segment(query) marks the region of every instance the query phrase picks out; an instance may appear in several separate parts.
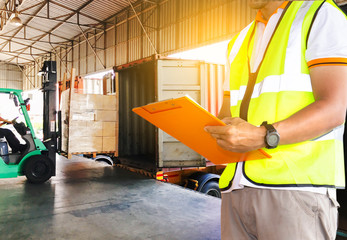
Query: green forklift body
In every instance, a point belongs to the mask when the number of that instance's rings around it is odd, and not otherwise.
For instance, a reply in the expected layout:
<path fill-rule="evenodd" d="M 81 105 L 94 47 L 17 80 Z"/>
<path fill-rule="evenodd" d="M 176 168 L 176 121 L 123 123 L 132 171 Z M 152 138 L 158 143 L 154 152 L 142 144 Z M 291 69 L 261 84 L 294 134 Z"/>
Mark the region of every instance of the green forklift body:
<path fill-rule="evenodd" d="M 47 149 L 40 139 L 36 138 L 35 133 L 35 132 L 32 125 L 26 108 L 26 105 L 22 97 L 22 90 L 12 89 L 0 88 L 0 93 L 4 93 L 13 94 L 17 97 L 19 104 L 19 106 L 24 117 L 26 124 L 26 125 L 30 130 L 35 146 L 35 150 L 32 151 L 28 153 L 22 158 L 18 164 L 6 164 L 0 156 L 0 178 L 11 178 L 23 175 L 23 168 L 27 159 L 35 155 L 41 155 L 43 151 L 47 151 Z"/>

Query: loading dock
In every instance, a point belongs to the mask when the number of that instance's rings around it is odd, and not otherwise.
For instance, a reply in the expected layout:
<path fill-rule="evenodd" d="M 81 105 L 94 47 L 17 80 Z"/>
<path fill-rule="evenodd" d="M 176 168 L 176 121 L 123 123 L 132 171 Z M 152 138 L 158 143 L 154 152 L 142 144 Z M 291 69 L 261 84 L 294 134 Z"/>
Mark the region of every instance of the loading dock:
<path fill-rule="evenodd" d="M 0 88 L 11 88 L 31 91 L 42 88 L 41 78 L 38 74 L 44 61 L 57 61 L 58 82 L 63 82 L 74 68 L 78 77 L 127 65 L 152 56 L 165 56 L 182 51 L 229 39 L 252 20 L 256 12 L 247 8 L 247 1 L 241 0 L 228 1 L 190 0 L 129 0 L 125 1 L 111 0 L 81 0 L 77 1 L 47 0 L 24 1 L 20 0 L 7 0 L 0 3 L 1 18 L 0 35 Z M 166 185 L 122 169 L 103 166 L 75 156 L 73 161 L 68 162 L 63 158 L 58 158 L 58 175 L 42 186 L 34 187 L 26 184 L 24 178 L 0 180 L 0 239 L 12 239 L 49 238 L 54 235 L 59 239 L 75 238 L 79 234 L 85 238 L 142 239 L 166 238 L 170 233 L 170 238 L 189 239 L 219 239 L 219 200 L 204 196 L 192 191 L 168 184 Z M 120 150 L 120 161 L 126 165 L 148 170 L 152 173 L 158 170 L 171 171 L 193 166 L 202 169 L 206 166 L 205 160 L 191 151 L 188 158 L 182 158 L 182 150 L 187 153 L 183 146 L 175 147 L 180 143 L 150 126 L 133 119 L 128 123 L 128 115 L 122 115 L 120 120 L 122 124 Z M 131 107 L 163 99 L 162 89 L 155 93 L 149 91 L 147 95 L 121 96 L 127 105 L 123 106 L 122 112 L 131 111 Z M 347 233 L 347 194 L 345 190 L 338 190 L 338 199 L 341 204 L 339 229 Z M 132 86 L 121 84 L 122 91 L 130 93 L 126 88 L 132 87 L 133 93 L 140 93 L 142 89 L 148 89 L 151 85 L 155 91 L 158 82 L 145 79 Z M 203 88 L 197 89 L 197 85 L 182 90 L 192 92 L 202 105 L 209 95 Z M 153 221 L 153 225 L 143 221 L 141 216 L 137 221 L 133 212 L 125 214 L 124 208 L 133 209 Z M 104 83 L 114 89 L 108 93 L 115 94 L 115 80 L 110 78 Z M 182 208 L 173 204 L 173 210 L 162 202 L 174 203 L 183 199 L 188 201 L 181 201 Z M 165 175 L 172 182 L 180 182 L 175 173 Z M 346 11 L 346 0 L 335 1 Z M 214 103 L 209 110 L 214 114 L 219 111 Z M 160 212 L 147 202 L 158 203 Z M 9 24 L 19 17 L 22 23 Z M 132 231 L 124 227 L 127 223 L 133 226 Z M 185 169 L 185 175 L 191 175 L 191 169 Z M 171 91 L 176 90 L 173 86 L 165 87 Z M 139 196 L 138 192 L 143 193 L 147 200 Z M 167 232 L 159 230 L 165 225 Z M 154 197 L 151 193 L 158 193 L 158 198 Z M 89 199 L 91 196 L 96 198 L 95 202 Z M 118 185 L 117 181 L 128 184 Z M 207 72 L 212 76 L 217 76 L 212 72 Z M 135 225 L 140 231 L 134 231 Z M 154 71 L 152 79 L 156 79 Z M 194 222 L 197 218 L 201 222 Z"/>
<path fill-rule="evenodd" d="M 25 178 L 5 179 L 0 179 L 0 225 L 1 239 L 120 239 L 124 240 L 141 239 L 204 239 L 215 240 L 220 239 L 220 199 L 184 189 L 176 185 L 159 182 L 141 175 L 117 168 L 74 156 L 72 161 L 62 157 L 57 158 L 57 176 L 49 182 L 39 186 L 26 183 Z"/>

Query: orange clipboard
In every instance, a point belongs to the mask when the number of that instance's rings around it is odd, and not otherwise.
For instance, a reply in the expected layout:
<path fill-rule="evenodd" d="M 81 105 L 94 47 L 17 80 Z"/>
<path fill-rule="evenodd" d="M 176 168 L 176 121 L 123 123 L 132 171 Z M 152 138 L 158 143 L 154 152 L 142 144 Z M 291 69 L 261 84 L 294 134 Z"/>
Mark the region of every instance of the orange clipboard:
<path fill-rule="evenodd" d="M 137 114 L 195 151 L 207 159 L 215 164 L 223 164 L 251 160 L 256 160 L 270 158 L 272 156 L 261 149 L 245 153 L 237 153 L 225 150 L 218 146 L 216 140 L 208 133 L 204 129 L 205 126 L 224 126 L 226 124 L 214 116 L 203 108 L 188 96 L 154 103 L 132 109 Z"/>

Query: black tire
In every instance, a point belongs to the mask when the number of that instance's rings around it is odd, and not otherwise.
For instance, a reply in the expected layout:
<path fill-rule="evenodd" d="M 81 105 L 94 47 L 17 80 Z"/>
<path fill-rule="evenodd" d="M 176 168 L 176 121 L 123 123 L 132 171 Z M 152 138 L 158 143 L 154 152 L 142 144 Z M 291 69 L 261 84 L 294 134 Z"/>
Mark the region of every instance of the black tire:
<path fill-rule="evenodd" d="M 97 162 L 101 162 L 111 166 L 113 166 L 113 162 L 110 160 L 106 158 L 101 158 L 94 160 Z"/>
<path fill-rule="evenodd" d="M 50 159 L 47 157 L 43 155 L 37 155 L 29 158 L 25 164 L 24 169 L 24 173 L 30 183 L 38 184 L 43 183 L 50 179 L 52 175 L 53 165 Z"/>
<path fill-rule="evenodd" d="M 219 188 L 218 182 L 212 180 L 212 181 L 207 182 L 203 187 L 200 192 L 204 193 L 208 195 L 216 197 L 221 198 L 221 192 Z"/>

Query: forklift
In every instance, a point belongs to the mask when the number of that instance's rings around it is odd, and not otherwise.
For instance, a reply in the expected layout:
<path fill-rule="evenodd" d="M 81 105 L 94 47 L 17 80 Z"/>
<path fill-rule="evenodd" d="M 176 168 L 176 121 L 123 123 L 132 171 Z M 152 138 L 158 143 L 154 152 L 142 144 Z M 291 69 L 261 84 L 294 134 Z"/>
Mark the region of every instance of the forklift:
<path fill-rule="evenodd" d="M 13 153 L 8 150 L 8 145 L 5 139 L 0 139 L 0 178 L 10 178 L 25 175 L 28 181 L 35 184 L 44 183 L 56 174 L 56 155 L 58 151 L 58 143 L 57 118 L 58 114 L 56 104 L 57 90 L 56 65 L 56 61 L 45 61 L 40 73 L 42 76 L 42 86 L 44 107 L 43 110 L 43 141 L 37 138 L 28 114 L 29 104 L 29 99 L 23 99 L 21 90 L 0 88 L 0 97 L 1 105 L 18 110 L 18 116 L 12 120 L 13 127 L 26 143 L 26 150 L 20 153 Z M 18 123 L 18 117 L 20 120 Z"/>

